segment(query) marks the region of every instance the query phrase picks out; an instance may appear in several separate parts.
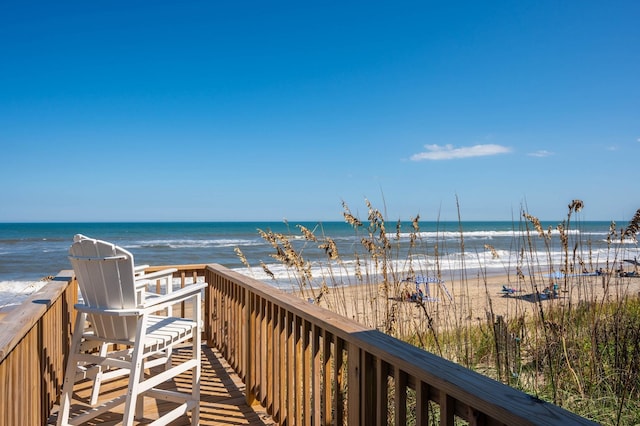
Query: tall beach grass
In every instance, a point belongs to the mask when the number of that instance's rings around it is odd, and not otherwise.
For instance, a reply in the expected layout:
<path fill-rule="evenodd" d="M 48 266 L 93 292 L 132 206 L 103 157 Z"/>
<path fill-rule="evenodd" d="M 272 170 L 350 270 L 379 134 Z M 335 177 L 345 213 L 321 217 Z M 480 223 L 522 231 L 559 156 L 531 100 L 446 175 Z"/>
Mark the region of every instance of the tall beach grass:
<path fill-rule="evenodd" d="M 287 267 L 296 293 L 308 300 L 512 386 L 605 425 L 640 424 L 640 299 L 638 293 L 631 290 L 640 278 L 616 274 L 616 267 L 624 258 L 621 241 L 637 247 L 637 234 L 640 228 L 640 209 L 622 229 L 611 221 L 607 238 L 607 254 L 604 259 L 594 255 L 591 242 L 572 230 L 580 228 L 579 212 L 585 207 L 579 199 L 567 205 L 567 215 L 553 228 L 544 229 L 536 217 L 524 209 L 513 223 L 513 247 L 517 249 L 517 258 L 506 262 L 502 284 L 530 295 L 533 299 L 513 297 L 507 310 L 496 312 L 496 285 L 486 270 L 472 271 L 464 265 L 465 243 L 464 223 L 460 217 L 456 248 L 440 237 L 435 243 L 424 240 L 420 230 L 420 217 L 389 223 L 381 212 L 367 201 L 367 218 L 358 218 L 343 202 L 343 216 L 361 243 L 350 253 L 340 253 L 333 238 L 325 233 L 320 223 L 313 230 L 300 225 L 291 226 L 288 234 L 259 230 L 261 237 L 273 247 L 273 257 Z M 406 297 L 415 291 L 415 278 L 425 274 L 420 258 L 428 257 L 436 260 L 428 272 L 435 280 L 443 278 L 442 262 L 445 254 L 453 250 L 462 253 L 461 263 L 448 287 L 431 285 L 439 303 Z M 551 260 L 551 249 L 560 245 L 562 253 L 560 262 Z M 400 234 L 409 232 L 409 243 L 401 247 Z M 491 245 L 484 248 L 494 258 L 500 255 Z M 553 278 L 545 278 L 551 270 L 561 273 Z M 241 251 L 236 249 L 239 257 L 249 267 Z M 263 262 L 262 267 L 268 275 L 274 276 Z M 313 276 L 319 262 L 322 272 Z M 538 259 L 539 253 L 546 253 L 547 259 Z M 478 288 L 483 300 L 478 304 Z M 602 274 L 584 274 L 601 270 Z"/>

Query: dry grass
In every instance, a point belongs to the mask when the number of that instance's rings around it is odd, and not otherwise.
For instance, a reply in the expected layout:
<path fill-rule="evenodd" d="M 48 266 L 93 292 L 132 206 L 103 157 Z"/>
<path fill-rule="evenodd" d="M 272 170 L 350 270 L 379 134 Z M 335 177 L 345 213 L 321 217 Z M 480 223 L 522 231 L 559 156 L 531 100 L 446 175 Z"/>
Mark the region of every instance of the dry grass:
<path fill-rule="evenodd" d="M 610 252 L 605 260 L 591 258 L 590 241 L 581 241 L 571 234 L 575 214 L 584 207 L 580 200 L 573 200 L 568 206 L 567 217 L 553 229 L 543 229 L 539 219 L 525 211 L 516 227 L 519 231 L 515 246 L 520 248 L 516 264 L 502 276 L 490 276 L 483 272 L 471 274 L 462 266 L 457 279 L 442 285 L 430 284 L 431 295 L 438 301 L 409 301 L 406 296 L 415 289 L 414 279 L 420 272 L 416 262 L 426 246 L 436 258 L 435 277 L 442 279 L 439 262 L 440 254 L 447 249 L 440 241 L 429 245 L 421 240 L 419 215 L 410 219 L 409 250 L 400 251 L 398 244 L 402 223 L 397 221 L 389 232 L 384 216 L 367 201 L 367 221 L 361 220 L 343 202 L 343 216 L 359 238 L 362 249 L 347 254 L 353 272 L 346 281 L 337 271 L 348 267 L 333 239 L 324 234 L 321 225 L 312 230 L 297 226 L 305 244 L 296 248 L 291 241 L 299 236 L 260 231 L 261 236 L 275 248 L 273 256 L 290 270 L 298 294 L 324 307 L 425 349 L 604 424 L 631 424 L 640 420 L 640 278 L 618 276 L 613 269 L 622 259 L 615 242 L 631 241 L 635 243 L 640 221 L 640 209 L 626 228 L 619 229 L 612 221 L 607 239 Z M 565 274 L 559 279 L 543 278 L 550 260 L 554 239 L 558 238 L 563 256 L 554 269 Z M 321 277 L 312 277 L 311 266 L 305 255 L 319 249 L 325 259 Z M 465 236 L 460 226 L 458 251 L 465 253 Z M 583 271 L 593 271 L 600 267 L 606 271 L 602 276 L 582 275 Z M 550 259 L 538 260 L 539 244 L 543 246 Z M 502 285 L 518 291 L 506 296 L 501 293 Z M 553 294 L 555 285 L 556 298 L 542 298 L 547 289 Z M 485 246 L 492 256 L 500 256 L 492 246 Z"/>

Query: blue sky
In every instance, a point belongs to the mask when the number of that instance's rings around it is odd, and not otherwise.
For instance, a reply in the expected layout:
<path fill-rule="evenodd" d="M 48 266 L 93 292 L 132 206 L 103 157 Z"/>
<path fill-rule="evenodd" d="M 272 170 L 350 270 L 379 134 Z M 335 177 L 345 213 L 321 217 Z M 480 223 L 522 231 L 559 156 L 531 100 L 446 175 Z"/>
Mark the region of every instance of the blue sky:
<path fill-rule="evenodd" d="M 393 220 L 420 217 L 425 220 L 457 220 L 457 201 L 462 220 L 511 220 L 524 208 L 543 220 L 564 220 L 571 199 L 584 200 L 583 220 L 629 220 L 640 206 L 637 188 L 640 151 L 640 1 L 523 1 L 317 2 L 212 1 L 4 2 L 0 5 L 0 131 L 1 153 L 0 221 L 342 220 L 342 201 L 356 214 L 367 216 L 366 199 Z"/>

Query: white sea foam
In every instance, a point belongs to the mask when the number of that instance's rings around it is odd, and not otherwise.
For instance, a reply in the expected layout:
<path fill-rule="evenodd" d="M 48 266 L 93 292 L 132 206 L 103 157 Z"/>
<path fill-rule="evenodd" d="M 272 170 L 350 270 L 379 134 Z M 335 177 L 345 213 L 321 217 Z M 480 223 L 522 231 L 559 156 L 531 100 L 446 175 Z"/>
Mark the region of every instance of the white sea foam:
<path fill-rule="evenodd" d="M 541 276 L 559 272 L 564 266 L 565 254 L 561 251 L 539 251 L 527 252 L 524 259 L 520 259 L 515 252 L 504 250 L 496 250 L 495 254 L 489 250 L 478 253 L 474 252 L 444 254 L 439 256 L 415 255 L 408 259 L 392 260 L 387 264 L 389 274 L 401 279 L 411 271 L 418 275 L 433 276 L 440 275 L 444 281 L 459 280 L 462 274 L 471 277 L 489 275 L 515 274 L 518 268 L 525 274 Z M 368 277 L 367 281 L 380 279 L 382 271 L 366 260 L 360 259 L 359 261 L 325 262 L 311 262 L 312 283 L 320 284 L 324 278 L 329 285 L 348 285 L 356 283 L 356 269 Z M 235 268 L 236 271 L 284 290 L 296 289 L 300 283 L 299 275 L 295 270 L 280 263 L 272 263 L 264 265 L 274 276 L 269 275 L 262 267 Z M 614 268 L 621 260 L 620 254 L 601 249 L 593 250 L 590 254 L 593 264 L 585 265 L 589 271 L 604 267 Z M 625 256 L 633 255 L 638 253 L 626 251 Z M 581 265 L 577 264 L 573 266 L 579 269 Z M 583 272 L 576 269 L 576 273 Z"/>
<path fill-rule="evenodd" d="M 217 247 L 227 247 L 244 246 L 259 245 L 264 243 L 256 239 L 255 240 L 245 239 L 222 239 L 219 238 L 206 240 L 184 239 L 179 240 L 175 239 L 164 239 L 150 240 L 135 244 L 136 243 L 127 245 L 127 249 L 132 250 L 139 248 L 162 247 L 174 249 L 179 249 Z"/>
<path fill-rule="evenodd" d="M 434 239 L 459 239 L 462 235 L 466 239 L 474 238 L 481 239 L 503 238 L 532 236 L 536 237 L 539 235 L 537 231 L 533 230 L 509 230 L 495 231 L 491 230 L 471 231 L 461 230 L 463 231 L 444 231 L 440 232 L 434 231 L 423 231 L 415 234 L 417 237 L 429 240 Z M 409 239 L 412 234 L 404 232 L 399 234 L 400 240 Z M 565 230 L 568 235 L 580 235 L 580 230 Z M 551 235 L 559 235 L 559 231 L 556 229 L 550 229 Z M 389 233 L 387 236 L 392 239 L 396 238 L 395 234 Z M 549 231 L 545 230 L 545 234 Z"/>

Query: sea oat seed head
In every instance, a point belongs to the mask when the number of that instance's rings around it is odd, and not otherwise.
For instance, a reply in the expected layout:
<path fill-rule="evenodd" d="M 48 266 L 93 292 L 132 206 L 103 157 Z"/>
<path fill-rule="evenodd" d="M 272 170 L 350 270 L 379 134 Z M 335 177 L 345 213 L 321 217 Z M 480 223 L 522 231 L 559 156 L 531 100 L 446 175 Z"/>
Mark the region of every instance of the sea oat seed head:
<path fill-rule="evenodd" d="M 574 199 L 568 206 L 570 213 L 571 211 L 578 212 L 584 207 L 584 205 L 583 201 L 578 199 Z"/>
<path fill-rule="evenodd" d="M 271 279 L 275 280 L 275 276 L 271 270 L 270 272 L 270 270 L 265 263 L 261 261 L 260 264 L 263 270 Z"/>
<path fill-rule="evenodd" d="M 640 229 L 640 209 L 638 209 L 634 215 L 631 221 L 628 226 L 624 231 L 623 236 L 631 237 L 634 241 L 636 240 L 636 236 L 638 232 Z"/>
<path fill-rule="evenodd" d="M 297 225 L 298 227 L 301 231 L 306 240 L 311 241 L 317 242 L 317 239 L 313 232 L 311 231 L 307 228 L 302 225 Z"/>
<path fill-rule="evenodd" d="M 488 244 L 485 244 L 485 249 L 489 250 L 492 254 L 492 258 L 494 259 L 498 259 L 499 257 L 499 256 L 495 248 L 492 246 Z"/>
<path fill-rule="evenodd" d="M 234 251 L 238 257 L 239 257 L 242 264 L 246 266 L 245 267 L 249 268 L 250 267 L 247 260 L 245 256 L 239 247 L 235 247 L 234 250 Z"/>

